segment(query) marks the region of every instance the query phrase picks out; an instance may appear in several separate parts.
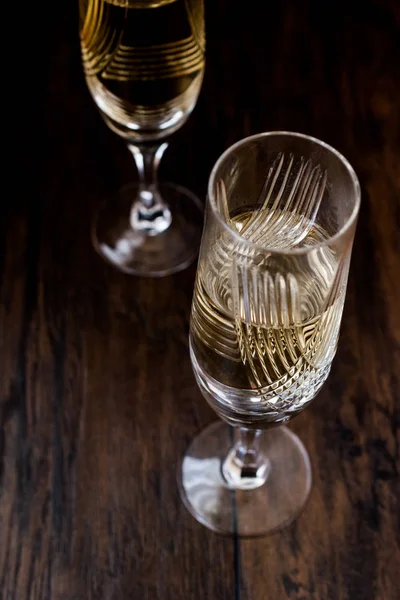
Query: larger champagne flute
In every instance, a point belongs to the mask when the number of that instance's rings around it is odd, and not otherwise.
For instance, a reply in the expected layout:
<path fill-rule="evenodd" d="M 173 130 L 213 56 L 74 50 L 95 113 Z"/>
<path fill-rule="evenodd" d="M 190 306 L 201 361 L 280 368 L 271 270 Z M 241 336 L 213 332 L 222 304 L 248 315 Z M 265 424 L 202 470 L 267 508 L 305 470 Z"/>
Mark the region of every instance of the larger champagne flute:
<path fill-rule="evenodd" d="M 161 276 L 183 269 L 196 257 L 200 241 L 202 224 L 202 205 L 194 195 L 183 187 L 171 184 L 157 184 L 158 165 L 167 146 L 166 138 L 184 124 L 194 107 L 202 84 L 205 60 L 204 7 L 203 0 L 79 0 L 82 59 L 88 88 L 106 124 L 125 141 L 135 161 L 139 178 L 138 184 L 125 186 L 117 197 L 102 206 L 95 218 L 92 235 L 95 248 L 109 262 L 124 272 L 147 276 Z"/>
<path fill-rule="evenodd" d="M 222 420 L 209 426 L 195 438 L 185 455 L 179 475 L 182 498 L 196 519 L 211 529 L 226 534 L 253 536 L 271 532 L 291 522 L 304 506 L 311 487 L 311 470 L 308 455 L 300 439 L 283 425 L 305 408 L 315 397 L 328 377 L 337 346 L 353 240 L 360 203 L 360 189 L 356 175 L 347 160 L 334 149 L 323 142 L 305 135 L 287 132 L 271 132 L 246 138 L 228 149 L 216 163 L 209 181 L 207 208 L 191 312 L 190 351 L 195 377 L 203 395 Z"/>

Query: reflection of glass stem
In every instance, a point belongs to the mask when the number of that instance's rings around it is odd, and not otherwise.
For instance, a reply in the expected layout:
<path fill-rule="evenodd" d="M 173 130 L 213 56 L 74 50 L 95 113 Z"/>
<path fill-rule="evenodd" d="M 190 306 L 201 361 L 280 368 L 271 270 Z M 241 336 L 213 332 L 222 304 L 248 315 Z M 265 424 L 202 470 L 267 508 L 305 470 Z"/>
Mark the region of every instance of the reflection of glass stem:
<path fill-rule="evenodd" d="M 255 429 L 249 429 L 241 427 L 239 430 L 239 440 L 233 447 L 228 454 L 222 465 L 222 473 L 230 488 L 237 489 L 248 490 L 257 488 L 264 484 L 267 478 L 270 466 L 267 458 L 259 450 L 259 439 L 262 431 Z"/>
<path fill-rule="evenodd" d="M 139 230 L 144 232 L 148 235 L 156 235 L 167 229 L 170 225 L 172 220 L 170 210 L 163 200 L 158 188 L 158 169 L 162 156 L 168 145 L 167 141 L 157 145 L 137 144 L 128 144 L 128 147 L 132 154 L 137 168 L 139 179 L 139 188 L 137 196 L 131 210 L 130 219 L 130 223 L 133 230 Z"/>

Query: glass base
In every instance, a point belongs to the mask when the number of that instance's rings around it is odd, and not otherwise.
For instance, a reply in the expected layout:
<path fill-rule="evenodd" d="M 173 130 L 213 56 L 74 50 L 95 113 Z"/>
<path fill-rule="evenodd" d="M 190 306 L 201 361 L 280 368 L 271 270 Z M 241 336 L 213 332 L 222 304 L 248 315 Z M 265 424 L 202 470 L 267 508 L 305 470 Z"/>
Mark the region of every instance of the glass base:
<path fill-rule="evenodd" d="M 263 431 L 260 437 L 260 451 L 267 457 L 269 468 L 265 483 L 256 489 L 236 490 L 231 488 L 222 474 L 223 463 L 234 443 L 234 430 L 222 421 L 210 425 L 194 439 L 185 455 L 178 474 L 178 483 L 183 501 L 188 509 L 199 522 L 217 533 L 248 537 L 259 536 L 271 533 L 291 523 L 299 514 L 305 506 L 311 487 L 311 468 L 308 454 L 299 438 L 287 428 L 283 426 Z"/>
<path fill-rule="evenodd" d="M 154 235 L 154 230 L 149 232 L 136 217 L 132 207 L 138 194 L 138 184 L 129 184 L 121 189 L 118 196 L 101 206 L 94 219 L 92 229 L 92 239 L 95 249 L 106 261 L 125 273 L 142 276 L 155 277 L 162 277 L 184 269 L 196 258 L 200 245 L 203 223 L 203 206 L 193 193 L 183 187 L 170 183 L 160 183 L 159 188 L 160 195 L 168 208 L 164 210 L 164 214 L 158 217 L 158 231 Z"/>

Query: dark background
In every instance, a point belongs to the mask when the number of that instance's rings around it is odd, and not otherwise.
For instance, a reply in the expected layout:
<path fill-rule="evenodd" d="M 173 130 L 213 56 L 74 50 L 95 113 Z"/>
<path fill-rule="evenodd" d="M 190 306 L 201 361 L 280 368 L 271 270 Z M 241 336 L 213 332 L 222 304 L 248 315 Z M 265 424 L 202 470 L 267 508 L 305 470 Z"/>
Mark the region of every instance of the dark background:
<path fill-rule="evenodd" d="M 188 322 L 195 266 L 180 274 L 160 280 L 139 280 L 116 272 L 97 257 L 89 242 L 89 220 L 102 198 L 136 175 L 126 147 L 102 122 L 85 86 L 80 63 L 76 1 L 12 6 L 12 18 L 3 22 L 4 33 L 13 41 L 3 57 L 3 155 L 7 155 L 3 177 L 0 244 L 0 600 L 283 600 L 397 600 L 400 596 L 400 518 L 399 501 L 400 403 L 400 174 L 400 9 L 397 1 L 331 2 L 284 1 L 234 3 L 228 0 L 208 0 L 206 26 L 208 38 L 206 76 L 198 104 L 188 123 L 173 137 L 161 167 L 161 175 L 190 187 L 204 198 L 208 175 L 217 157 L 230 144 L 249 134 L 280 128 L 312 134 L 335 146 L 351 161 L 361 181 L 363 200 L 354 250 L 339 349 L 330 378 L 314 404 L 291 424 L 310 452 L 314 474 L 312 495 L 306 510 L 294 524 L 280 533 L 258 540 L 222 539 L 199 525 L 184 509 L 177 491 L 175 473 L 181 456 L 192 437 L 215 417 L 195 386 L 188 354 Z"/>

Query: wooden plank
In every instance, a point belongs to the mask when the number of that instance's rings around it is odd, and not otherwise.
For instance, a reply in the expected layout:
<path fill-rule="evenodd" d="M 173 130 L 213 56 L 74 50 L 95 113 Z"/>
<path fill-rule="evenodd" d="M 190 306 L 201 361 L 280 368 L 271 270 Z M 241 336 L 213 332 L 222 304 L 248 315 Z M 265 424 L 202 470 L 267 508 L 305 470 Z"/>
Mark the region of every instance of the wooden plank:
<path fill-rule="evenodd" d="M 286 530 L 263 540 L 240 541 L 241 600 L 286 598 L 331 600 L 394 600 L 400 596 L 398 570 L 400 565 L 399 494 L 399 438 L 400 364 L 399 347 L 400 325 L 400 247 L 397 234 L 400 205 L 400 180 L 395 166 L 400 150 L 398 107 L 400 103 L 399 82 L 398 10 L 388 4 L 366 3 L 362 16 L 352 5 L 300 14 L 304 7 L 292 5 L 282 17 L 287 36 L 284 54 L 276 53 L 276 72 L 289 75 L 280 80 L 287 92 L 287 98 L 278 87 L 278 77 L 272 77 L 269 94 L 280 102 L 282 119 L 289 123 L 293 120 L 291 89 L 294 71 L 294 94 L 298 93 L 308 108 L 300 121 L 302 130 L 334 144 L 350 159 L 361 180 L 363 200 L 353 257 L 339 349 L 331 375 L 317 401 L 291 425 L 304 442 L 311 456 L 314 478 L 310 501 L 300 518 Z M 269 126 L 269 114 L 259 121 L 260 130 Z M 268 44 L 264 55 L 272 51 Z M 261 105 L 265 91 L 261 89 Z"/>
<path fill-rule="evenodd" d="M 217 538 L 195 522 L 181 503 L 176 483 L 176 470 L 188 442 L 213 416 L 200 397 L 191 369 L 188 351 L 188 321 L 195 268 L 164 280 L 142 281 L 112 271 L 94 252 L 89 239 L 91 217 L 104 194 L 115 190 L 122 179 L 135 176 L 133 165 L 121 141 L 109 132 L 98 116 L 83 82 L 72 7 L 56 8 L 53 32 L 49 35 L 49 73 L 43 103 L 42 139 L 35 192 L 41 197 L 39 214 L 25 201 L 19 221 L 14 226 L 6 213 L 1 321 L 3 378 L 0 428 L 3 454 L 0 505 L 1 538 L 0 561 L 1 599 L 8 600 L 124 599 L 233 598 L 234 576 L 233 541 Z M 184 151 L 177 156 L 184 172 L 188 172 Z M 22 192 L 26 196 L 30 182 L 25 181 Z"/>

